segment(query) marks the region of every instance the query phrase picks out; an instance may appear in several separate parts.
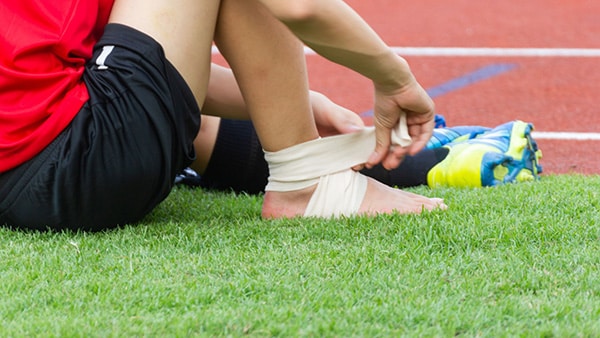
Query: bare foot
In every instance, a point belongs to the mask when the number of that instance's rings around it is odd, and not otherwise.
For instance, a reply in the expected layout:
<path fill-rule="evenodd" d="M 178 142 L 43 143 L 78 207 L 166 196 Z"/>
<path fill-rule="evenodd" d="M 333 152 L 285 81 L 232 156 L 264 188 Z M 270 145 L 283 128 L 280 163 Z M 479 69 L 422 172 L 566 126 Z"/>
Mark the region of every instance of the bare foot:
<path fill-rule="evenodd" d="M 269 191 L 265 192 L 262 210 L 262 218 L 289 218 L 303 215 L 308 205 L 310 199 L 316 188 L 316 185 L 300 190 L 288 192 L 281 192 Z"/>
<path fill-rule="evenodd" d="M 390 187 L 379 182 L 371 178 L 368 178 L 368 184 L 366 193 L 359 209 L 358 214 L 369 215 L 397 213 L 419 213 L 423 210 L 432 210 L 438 208 L 445 209 L 447 208 L 442 199 L 436 198 L 430 198 Z M 279 192 L 269 191 L 265 193 L 262 211 L 262 218 L 288 218 L 302 216 L 316 187 L 316 185 L 308 188 L 296 191 L 288 192 Z"/>

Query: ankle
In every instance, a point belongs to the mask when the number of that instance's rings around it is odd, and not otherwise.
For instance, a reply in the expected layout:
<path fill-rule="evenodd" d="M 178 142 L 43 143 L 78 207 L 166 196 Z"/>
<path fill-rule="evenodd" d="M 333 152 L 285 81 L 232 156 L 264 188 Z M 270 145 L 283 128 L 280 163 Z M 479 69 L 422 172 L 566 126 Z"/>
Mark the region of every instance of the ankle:
<path fill-rule="evenodd" d="M 316 184 L 307 188 L 293 191 L 282 192 L 278 191 L 269 191 L 265 192 L 261 216 L 266 219 L 285 218 L 289 218 L 301 216 L 303 215 L 312 196 L 316 188 Z"/>

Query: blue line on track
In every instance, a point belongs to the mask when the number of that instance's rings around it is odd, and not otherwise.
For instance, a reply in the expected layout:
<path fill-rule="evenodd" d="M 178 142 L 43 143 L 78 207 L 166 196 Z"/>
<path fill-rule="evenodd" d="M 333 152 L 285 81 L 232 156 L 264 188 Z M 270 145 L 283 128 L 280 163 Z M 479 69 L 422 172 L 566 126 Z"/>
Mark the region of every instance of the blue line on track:
<path fill-rule="evenodd" d="M 450 80 L 437 86 L 435 86 L 427 90 L 428 94 L 433 98 L 449 93 L 481 81 L 507 72 L 517 67 L 517 64 L 507 63 L 503 63 L 499 64 L 493 64 L 486 66 L 464 75 Z M 361 116 L 366 117 L 373 116 L 373 111 L 371 110 L 360 114 Z"/>

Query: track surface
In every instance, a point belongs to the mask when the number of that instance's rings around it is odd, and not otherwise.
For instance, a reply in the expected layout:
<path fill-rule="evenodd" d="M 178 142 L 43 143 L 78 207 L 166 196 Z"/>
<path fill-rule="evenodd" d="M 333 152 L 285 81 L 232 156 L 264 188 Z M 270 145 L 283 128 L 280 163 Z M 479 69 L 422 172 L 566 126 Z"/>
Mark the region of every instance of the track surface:
<path fill-rule="evenodd" d="M 348 0 L 349 4 L 365 18 L 391 47 L 417 47 L 416 52 L 405 55 L 418 79 L 434 98 L 438 113 L 444 115 L 449 125 L 476 125 L 493 126 L 516 119 L 532 122 L 539 134 L 538 143 L 543 153 L 542 163 L 545 174 L 569 173 L 600 174 L 600 158 L 595 151 L 600 145 L 600 25 L 600 0 L 577 0 L 481 1 L 459 0 L 448 2 L 430 0 L 418 1 L 378 0 Z M 359 76 L 316 55 L 308 55 L 307 60 L 313 89 L 322 91 L 338 102 L 369 118 L 367 113 L 372 107 L 372 90 L 369 82 Z M 468 47 L 466 55 L 423 55 L 421 47 Z M 520 51 L 528 51 L 532 48 L 541 48 L 551 55 L 523 56 Z M 497 54 L 471 55 L 473 48 L 492 48 Z M 557 139 L 546 132 L 564 132 L 564 139 Z M 576 52 L 569 56 L 556 56 L 556 51 Z M 517 48 L 517 55 L 502 56 L 510 49 Z M 589 52 L 594 55 L 582 56 Z"/>

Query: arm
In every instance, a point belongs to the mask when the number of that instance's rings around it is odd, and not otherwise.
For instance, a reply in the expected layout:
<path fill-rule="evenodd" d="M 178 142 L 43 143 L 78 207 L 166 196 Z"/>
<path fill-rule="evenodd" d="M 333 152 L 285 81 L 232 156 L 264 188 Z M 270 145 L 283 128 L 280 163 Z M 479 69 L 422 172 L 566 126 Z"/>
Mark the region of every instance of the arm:
<path fill-rule="evenodd" d="M 228 68 L 213 64 L 211 64 L 211 71 L 206 99 L 202 108 L 202 114 L 207 115 L 217 116 L 230 119 L 249 119 L 249 117 L 246 105 L 232 71 Z M 310 91 L 310 101 L 319 133 L 322 137 L 335 134 L 352 132 L 364 127 L 364 123 L 357 114 L 343 107 L 336 104 L 323 94 L 315 91 Z"/>
<path fill-rule="evenodd" d="M 206 98 L 202 107 L 202 114 L 217 116 L 224 118 L 235 119 L 249 119 L 249 117 L 244 100 L 232 71 L 228 68 L 217 65 L 212 62 L 207 93 Z"/>
<path fill-rule="evenodd" d="M 350 68 L 382 85 L 388 84 L 391 88 L 407 82 L 413 77 L 407 63 L 401 58 L 393 53 L 389 48 L 371 28 L 354 10 L 341 0 L 259 0 L 270 9 L 272 13 L 288 26 L 305 44 L 313 49 L 319 54 L 335 62 Z"/>
<path fill-rule="evenodd" d="M 433 130 L 434 108 L 433 102 L 415 79 L 406 61 L 395 54 L 355 11 L 341 0 L 260 0 L 277 17 L 289 27 L 303 42 L 324 57 L 353 70 L 372 80 L 375 88 L 375 125 L 377 129 L 377 146 L 367 165 L 371 166 L 383 160 L 385 168 L 392 168 L 398 165 L 402 157 L 408 152 L 414 154 L 425 145 Z M 400 113 L 406 113 L 413 144 L 407 149 L 395 147 L 392 156 L 388 156 L 391 129 L 398 123 Z"/>

